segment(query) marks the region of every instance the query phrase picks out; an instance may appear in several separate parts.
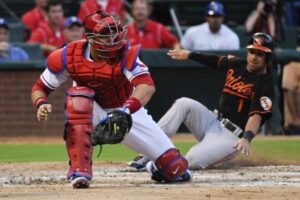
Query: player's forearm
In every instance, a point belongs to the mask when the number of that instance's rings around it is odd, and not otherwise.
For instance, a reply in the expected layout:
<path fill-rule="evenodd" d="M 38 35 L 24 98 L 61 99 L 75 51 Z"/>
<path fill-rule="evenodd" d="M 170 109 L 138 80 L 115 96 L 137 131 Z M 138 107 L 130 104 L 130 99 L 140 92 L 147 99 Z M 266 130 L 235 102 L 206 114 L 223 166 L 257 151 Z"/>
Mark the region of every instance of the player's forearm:
<path fill-rule="evenodd" d="M 210 54 L 204 54 L 196 51 L 192 51 L 189 55 L 189 59 L 194 60 L 203 64 L 209 67 L 213 67 L 214 68 L 218 67 L 218 63 L 220 58 L 221 57 L 216 55 Z"/>
<path fill-rule="evenodd" d="M 262 118 L 259 114 L 255 114 L 250 117 L 249 118 L 246 125 L 245 130 L 246 131 L 250 131 L 254 133 L 255 136 L 257 134 L 260 127 L 261 122 Z"/>
<path fill-rule="evenodd" d="M 42 91 L 35 91 L 31 93 L 31 99 L 33 104 L 38 98 L 44 97 L 42 98 L 47 98 L 47 95 Z"/>
<path fill-rule="evenodd" d="M 131 97 L 125 102 L 122 109 L 124 109 L 125 112 L 132 114 L 139 110 L 140 108 L 148 103 L 155 91 L 155 88 L 156 87 L 145 84 L 141 84 L 137 85 L 135 90 Z"/>
<path fill-rule="evenodd" d="M 39 104 L 47 102 L 46 101 L 46 99 L 49 94 L 52 90 L 45 85 L 41 80 L 42 79 L 38 79 L 34 84 L 32 88 L 31 95 L 31 99 L 33 104 L 34 104 L 36 108 L 37 106 L 38 108 Z"/>
<path fill-rule="evenodd" d="M 32 101 L 33 105 L 37 108 L 39 105 L 37 104 L 40 104 L 36 101 L 41 100 L 43 100 L 43 103 L 45 103 L 47 98 L 46 94 L 44 92 L 40 91 L 36 91 L 32 93 L 31 96 Z"/>
<path fill-rule="evenodd" d="M 255 136 L 256 136 L 258 131 L 260 127 L 261 121 L 262 119 L 260 115 L 256 114 L 249 117 L 249 118 L 245 128 L 245 130 L 243 134 L 243 138 L 240 140 L 246 140 L 250 143 Z"/>
<path fill-rule="evenodd" d="M 142 106 L 146 105 L 150 100 L 155 92 L 155 88 L 154 86 L 150 86 L 145 84 L 141 84 L 137 86 L 132 96 L 133 97 L 139 100 Z"/>

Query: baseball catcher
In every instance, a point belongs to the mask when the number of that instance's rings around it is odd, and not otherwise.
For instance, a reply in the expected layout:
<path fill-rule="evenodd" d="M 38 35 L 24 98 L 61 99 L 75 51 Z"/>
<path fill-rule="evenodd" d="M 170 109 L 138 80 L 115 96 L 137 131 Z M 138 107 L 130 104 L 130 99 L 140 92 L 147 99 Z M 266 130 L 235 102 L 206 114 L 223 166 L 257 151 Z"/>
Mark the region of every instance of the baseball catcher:
<path fill-rule="evenodd" d="M 99 10 L 95 13 L 87 16 L 84 22 L 85 26 L 85 39 L 73 42 L 62 48 L 53 52 L 47 59 L 47 67 L 40 77 L 35 83 L 32 89 L 32 100 L 37 110 L 37 120 L 46 121 L 53 106 L 47 100 L 47 96 L 70 77 L 75 82 L 75 86 L 68 89 L 65 108 L 66 122 L 65 134 L 66 144 L 70 162 L 70 167 L 67 177 L 74 188 L 88 188 L 92 179 L 92 159 L 93 145 L 100 144 L 114 144 L 120 142 L 135 151 L 142 153 L 155 162 L 148 168 L 153 180 L 161 182 L 188 181 L 192 180 L 192 174 L 187 168 L 188 164 L 169 139 L 143 107 L 151 98 L 155 90 L 153 81 L 146 65 L 138 58 L 140 46 L 131 46 L 127 40 L 127 27 L 123 26 L 120 20 Z"/>

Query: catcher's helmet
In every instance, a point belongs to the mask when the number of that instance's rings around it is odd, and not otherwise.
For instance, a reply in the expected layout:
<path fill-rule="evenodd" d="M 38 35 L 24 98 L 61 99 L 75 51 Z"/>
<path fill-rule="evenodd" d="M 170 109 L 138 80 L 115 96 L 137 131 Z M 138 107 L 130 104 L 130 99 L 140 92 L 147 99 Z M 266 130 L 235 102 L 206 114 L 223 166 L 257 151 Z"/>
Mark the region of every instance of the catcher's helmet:
<path fill-rule="evenodd" d="M 247 49 L 254 49 L 262 51 L 266 53 L 272 53 L 273 51 L 273 42 L 271 36 L 268 36 L 270 35 L 263 33 L 258 33 L 260 32 L 253 34 L 251 38 L 249 39 Z"/>
<path fill-rule="evenodd" d="M 120 53 L 127 44 L 127 27 L 122 24 L 120 20 L 111 15 L 104 13 L 99 9 L 97 12 L 86 17 L 84 24 L 85 24 L 85 35 L 87 39 L 92 39 L 92 43 L 91 45 L 95 50 L 99 51 L 99 56 L 103 59 L 108 59 L 113 60 L 118 57 Z"/>
<path fill-rule="evenodd" d="M 211 2 L 207 5 L 207 6 L 205 10 L 205 15 L 208 16 L 221 16 L 225 15 L 224 8 L 223 4 L 217 1 L 213 1 Z"/>

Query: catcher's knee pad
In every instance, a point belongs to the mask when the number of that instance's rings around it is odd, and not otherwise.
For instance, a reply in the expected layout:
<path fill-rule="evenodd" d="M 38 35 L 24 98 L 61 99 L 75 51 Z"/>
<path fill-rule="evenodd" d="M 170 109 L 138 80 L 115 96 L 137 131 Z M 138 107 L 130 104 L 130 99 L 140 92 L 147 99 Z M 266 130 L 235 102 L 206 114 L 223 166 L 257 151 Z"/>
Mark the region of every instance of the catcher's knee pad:
<path fill-rule="evenodd" d="M 157 181 L 160 182 L 171 182 L 176 181 L 177 178 L 183 175 L 186 171 L 188 167 L 188 163 L 186 159 L 181 155 L 177 149 L 173 148 L 168 150 L 158 158 L 155 162 L 155 164 L 157 172 L 152 178 Z"/>
<path fill-rule="evenodd" d="M 70 163 L 70 168 L 67 179 L 73 179 L 79 177 L 85 177 L 90 180 L 92 177 L 92 155 L 91 134 L 93 127 L 92 123 L 93 105 L 93 100 L 95 93 L 92 89 L 85 87 L 72 87 L 67 91 L 66 108 L 66 142 L 67 150 L 69 155 Z"/>

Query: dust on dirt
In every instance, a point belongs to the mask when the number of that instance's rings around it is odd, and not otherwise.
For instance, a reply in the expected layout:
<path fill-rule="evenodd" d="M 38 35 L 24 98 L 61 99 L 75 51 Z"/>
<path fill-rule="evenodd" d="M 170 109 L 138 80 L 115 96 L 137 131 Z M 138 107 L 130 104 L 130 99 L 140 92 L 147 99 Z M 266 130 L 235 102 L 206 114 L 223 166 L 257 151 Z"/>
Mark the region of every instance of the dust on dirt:
<path fill-rule="evenodd" d="M 138 172 L 129 170 L 124 162 L 95 162 L 93 169 L 94 174 L 92 183 L 90 189 L 82 190 L 73 190 L 66 178 L 68 167 L 67 163 L 14 163 L 0 164 L 0 199 L 29 200 L 43 199 L 47 200 L 54 199 L 67 200 L 74 199 L 78 200 L 83 199 L 142 199 L 146 200 L 151 199 L 271 199 L 299 199 L 300 195 L 300 166 L 269 166 L 251 167 L 231 166 L 231 168 L 223 168 L 193 171 L 193 182 L 182 184 L 158 184 L 151 180 L 148 172 Z"/>
<path fill-rule="evenodd" d="M 93 180 L 90 188 L 83 190 L 74 190 L 66 179 L 66 175 L 68 168 L 67 162 L 59 162 L 51 163 L 47 162 L 25 163 L 0 163 L 0 199 L 15 200 L 74 200 L 80 200 L 107 199 L 112 200 L 129 199 L 127 200 L 136 199 L 150 200 L 157 199 L 170 199 L 174 200 L 185 199 L 215 199 L 219 200 L 230 199 L 234 200 L 249 199 L 275 200 L 279 199 L 300 200 L 300 161 L 281 162 L 269 160 L 262 160 L 258 155 L 251 159 L 240 157 L 219 167 L 213 169 L 193 171 L 193 182 L 182 184 L 158 184 L 150 179 L 150 175 L 146 172 L 138 172 L 127 169 L 125 162 L 95 162 L 93 166 Z M 63 144 L 64 142 L 61 137 L 32 137 L 1 137 L 0 144 Z M 173 138 L 173 141 L 196 141 L 192 135 L 180 135 Z M 274 140 L 283 138 L 289 140 L 295 138 L 287 137 L 259 137 L 258 139 L 266 139 Z"/>

